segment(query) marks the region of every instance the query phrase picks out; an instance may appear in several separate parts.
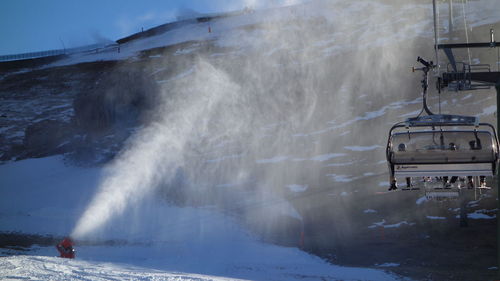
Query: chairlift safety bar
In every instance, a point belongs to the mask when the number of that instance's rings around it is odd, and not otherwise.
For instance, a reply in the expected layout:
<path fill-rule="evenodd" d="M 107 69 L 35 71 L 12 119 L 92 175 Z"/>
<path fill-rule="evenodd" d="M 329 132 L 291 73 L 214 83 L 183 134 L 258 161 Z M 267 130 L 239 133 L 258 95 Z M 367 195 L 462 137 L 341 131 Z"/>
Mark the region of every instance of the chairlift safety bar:
<path fill-rule="evenodd" d="M 405 122 L 405 127 L 418 127 L 427 126 L 431 127 L 440 126 L 472 126 L 477 127 L 480 125 L 478 117 L 472 116 L 451 115 L 443 114 L 433 115 L 408 118 Z M 486 124 L 485 122 L 480 124 Z"/>

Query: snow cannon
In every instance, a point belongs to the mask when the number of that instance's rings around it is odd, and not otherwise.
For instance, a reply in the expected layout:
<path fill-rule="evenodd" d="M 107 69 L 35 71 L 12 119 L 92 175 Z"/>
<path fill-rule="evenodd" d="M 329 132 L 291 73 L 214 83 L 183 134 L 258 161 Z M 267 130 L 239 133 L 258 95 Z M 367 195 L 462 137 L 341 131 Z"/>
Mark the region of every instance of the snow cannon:
<path fill-rule="evenodd" d="M 71 238 L 69 237 L 65 237 L 60 243 L 56 245 L 56 247 L 59 253 L 61 258 L 68 258 L 72 259 L 75 258 L 75 251 L 73 247 L 73 242 Z"/>

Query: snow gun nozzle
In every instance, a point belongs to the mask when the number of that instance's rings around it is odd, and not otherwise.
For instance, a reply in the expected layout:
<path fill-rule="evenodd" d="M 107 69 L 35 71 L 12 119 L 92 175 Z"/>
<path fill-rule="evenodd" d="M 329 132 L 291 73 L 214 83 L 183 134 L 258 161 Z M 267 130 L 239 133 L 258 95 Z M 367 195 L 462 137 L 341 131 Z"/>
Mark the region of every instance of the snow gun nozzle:
<path fill-rule="evenodd" d="M 64 258 L 68 258 L 72 259 L 75 258 L 75 252 L 74 247 L 73 249 L 74 244 L 73 240 L 69 237 L 65 237 L 61 242 L 56 245 L 56 248 L 60 254 L 60 257 Z"/>

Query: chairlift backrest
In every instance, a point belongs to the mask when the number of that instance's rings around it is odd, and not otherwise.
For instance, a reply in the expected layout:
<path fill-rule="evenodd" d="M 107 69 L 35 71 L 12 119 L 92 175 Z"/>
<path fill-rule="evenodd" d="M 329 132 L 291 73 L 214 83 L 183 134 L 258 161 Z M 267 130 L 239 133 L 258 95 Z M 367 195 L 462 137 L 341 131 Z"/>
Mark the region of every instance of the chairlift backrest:
<path fill-rule="evenodd" d="M 489 131 L 441 130 L 427 130 L 425 131 L 418 131 L 398 132 L 391 135 L 388 150 L 390 154 L 390 162 L 393 164 L 411 164 L 415 163 L 424 164 L 470 163 L 491 163 L 496 161 L 497 155 L 497 148 L 494 137 Z"/>
<path fill-rule="evenodd" d="M 498 142 L 495 129 L 490 123 L 477 123 L 477 119 L 471 118 L 457 118 L 450 116 L 426 116 L 414 118 L 394 125 L 390 130 L 386 153 L 390 171 L 390 181 L 393 185 L 396 177 L 421 177 L 444 176 L 491 176 L 495 174 L 498 157 Z"/>

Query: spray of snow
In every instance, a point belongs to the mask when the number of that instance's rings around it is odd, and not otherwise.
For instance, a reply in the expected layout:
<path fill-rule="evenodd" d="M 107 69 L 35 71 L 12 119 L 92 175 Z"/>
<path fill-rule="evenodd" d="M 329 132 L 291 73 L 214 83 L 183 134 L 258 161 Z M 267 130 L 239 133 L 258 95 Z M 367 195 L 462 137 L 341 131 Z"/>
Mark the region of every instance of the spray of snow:
<path fill-rule="evenodd" d="M 206 130 L 211 114 L 223 103 L 231 103 L 231 97 L 238 91 L 238 87 L 232 83 L 224 73 L 201 61 L 197 67 L 197 72 L 190 78 L 192 87 L 183 84 L 184 93 L 191 94 L 191 97 L 185 95 L 182 100 L 177 100 L 171 96 L 160 106 L 159 111 L 165 115 L 138 134 L 128 147 L 108 169 L 107 174 L 103 179 L 98 193 L 77 224 L 72 236 L 76 238 L 82 238 L 98 229 L 114 217 L 123 213 L 126 208 L 133 208 L 145 197 L 151 194 L 161 181 L 169 181 L 173 179 L 178 167 L 182 166 L 184 162 L 183 154 L 188 139 L 193 138 L 197 134 L 203 134 Z M 210 85 L 210 91 L 199 88 L 199 85 Z M 181 111 L 173 110 L 177 106 L 183 106 Z M 203 95 L 192 96 L 194 94 L 202 91 Z"/>
<path fill-rule="evenodd" d="M 415 94 L 410 90 L 400 94 L 400 84 L 407 82 L 389 78 L 387 72 L 396 73 L 415 58 L 406 58 L 413 39 L 424 30 L 425 25 L 414 25 L 415 17 L 426 16 L 427 6 L 417 6 L 410 10 L 368 1 L 351 2 L 335 1 L 319 1 L 267 11 L 257 11 L 237 17 L 212 21 L 213 34 L 207 35 L 205 25 L 187 25 L 169 33 L 160 41 L 160 35 L 123 46 L 122 56 L 126 54 L 126 49 L 154 43 L 177 42 L 194 35 L 201 40 L 213 35 L 213 47 L 231 50 L 214 57 L 211 53 L 194 56 L 178 55 L 179 60 L 174 67 L 167 59 L 164 67 L 169 68 L 168 74 L 154 73 L 162 88 L 154 122 L 139 131 L 126 148 L 107 169 L 97 194 L 78 222 L 72 234 L 76 238 L 86 237 L 100 230 L 126 211 L 137 207 L 147 198 L 157 195 L 157 191 L 169 193 L 178 177 L 185 183 L 180 192 L 195 204 L 216 203 L 227 209 L 240 210 L 249 196 L 263 204 L 288 192 L 287 185 L 291 182 L 306 182 L 311 190 L 315 186 L 344 185 L 356 179 L 357 174 L 348 174 L 331 164 L 328 174 L 317 177 L 317 173 L 330 159 L 346 156 L 344 148 L 363 152 L 370 157 L 375 156 L 384 135 L 360 144 L 356 136 L 369 130 L 390 112 L 403 106 L 405 102 L 384 105 L 388 89 L 396 89 L 400 95 Z M 322 134 L 349 126 L 348 142 L 332 142 L 330 134 Z M 263 220 L 273 216 L 262 213 L 269 208 L 244 207 L 242 212 L 253 212 L 245 215 Z M 218 194 L 214 187 L 231 182 L 234 197 Z M 363 94 L 376 100 L 378 104 L 360 104 L 355 97 Z M 301 218 L 292 208 L 284 208 L 292 218 Z M 353 47 L 366 45 L 373 42 L 373 48 L 361 50 Z M 369 77 L 370 83 L 359 83 L 359 77 Z M 412 20 L 407 23 L 399 21 L 410 14 Z M 299 159 L 311 160 L 306 168 Z M 350 71 L 345 71 L 338 65 L 347 65 Z M 329 120 L 338 120 L 338 125 L 329 124 Z M 271 124 L 275 124 L 271 130 L 262 131 Z M 314 132 L 296 137 L 301 132 Z M 154 59 L 161 60 L 168 54 Z"/>

